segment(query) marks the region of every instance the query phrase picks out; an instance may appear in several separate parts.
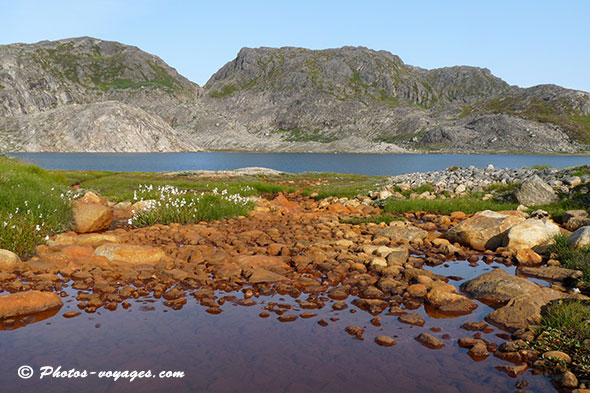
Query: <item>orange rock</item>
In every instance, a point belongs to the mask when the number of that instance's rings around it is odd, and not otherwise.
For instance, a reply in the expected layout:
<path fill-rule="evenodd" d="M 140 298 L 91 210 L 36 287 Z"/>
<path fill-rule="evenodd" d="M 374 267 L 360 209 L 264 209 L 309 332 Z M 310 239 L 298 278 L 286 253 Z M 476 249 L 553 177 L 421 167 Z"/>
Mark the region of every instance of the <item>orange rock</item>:
<path fill-rule="evenodd" d="M 82 233 L 97 232 L 108 228 L 113 218 L 113 214 L 112 209 L 109 208 L 100 204 L 92 203 L 86 203 L 79 201 L 74 202 L 73 212 L 75 224 L 75 232 Z"/>
<path fill-rule="evenodd" d="M 0 297 L 0 318 L 6 318 L 40 312 L 59 307 L 61 307 L 63 304 L 60 298 L 56 293 L 50 292 L 42 292 L 34 290 L 29 290 L 31 291 L 20 292 L 12 294 L 2 295 Z"/>
<path fill-rule="evenodd" d="M 80 201 L 87 203 L 91 203 L 102 204 L 102 205 L 106 204 L 107 200 L 106 199 L 91 191 L 87 191 L 81 199 L 80 197 Z"/>
<path fill-rule="evenodd" d="M 71 256 L 75 258 L 90 256 L 94 253 L 94 249 L 92 247 L 88 246 L 70 245 L 72 246 L 67 246 L 62 249 L 62 253 Z"/>
<path fill-rule="evenodd" d="M 290 266 L 286 263 L 283 258 L 274 256 L 258 255 L 252 255 L 248 256 L 242 256 L 238 257 L 235 261 L 242 269 L 247 269 L 251 270 L 256 268 L 260 268 L 265 269 L 278 274 L 283 274 L 291 270 Z"/>
<path fill-rule="evenodd" d="M 526 248 L 522 249 L 519 249 L 516 254 L 516 258 L 520 265 L 539 265 L 542 261 L 542 257 L 530 248 Z"/>
<path fill-rule="evenodd" d="M 335 204 L 330 204 L 327 209 L 330 212 L 338 214 L 348 214 L 350 213 L 349 209 L 340 203 L 333 203 Z"/>
<path fill-rule="evenodd" d="M 163 260 L 168 260 L 163 250 L 155 247 L 124 244 L 118 244 L 106 243 L 96 249 L 93 255 L 96 256 L 104 256 L 110 261 L 120 261 L 129 263 L 135 265 L 145 264 L 154 265 Z"/>

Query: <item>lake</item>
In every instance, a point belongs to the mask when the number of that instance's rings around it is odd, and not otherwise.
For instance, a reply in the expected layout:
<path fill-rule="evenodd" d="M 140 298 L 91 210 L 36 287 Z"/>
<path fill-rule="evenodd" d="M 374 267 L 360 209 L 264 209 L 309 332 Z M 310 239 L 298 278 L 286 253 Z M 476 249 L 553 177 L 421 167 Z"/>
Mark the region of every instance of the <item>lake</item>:
<path fill-rule="evenodd" d="M 197 153 L 12 153 L 8 155 L 29 161 L 47 169 L 129 171 L 149 172 L 191 170 L 228 170 L 253 166 L 264 167 L 287 172 L 298 173 L 310 171 L 373 175 L 393 175 L 403 173 L 443 170 L 453 165 L 483 167 L 492 164 L 497 168 L 517 168 L 544 165 L 556 168 L 562 168 L 580 165 L 590 165 L 590 155 L 583 156 L 547 155 L 485 155 L 463 154 L 333 154 L 311 153 L 239 153 L 217 152 L 199 152 Z"/>

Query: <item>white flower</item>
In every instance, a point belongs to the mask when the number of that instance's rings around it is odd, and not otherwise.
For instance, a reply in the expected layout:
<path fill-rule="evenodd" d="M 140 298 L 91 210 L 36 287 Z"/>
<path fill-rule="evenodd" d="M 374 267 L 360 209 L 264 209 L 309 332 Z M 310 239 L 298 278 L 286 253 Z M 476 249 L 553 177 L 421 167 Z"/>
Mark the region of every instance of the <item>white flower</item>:
<path fill-rule="evenodd" d="M 49 239 L 49 235 L 46 235 L 45 237 L 45 241 L 48 241 Z"/>
<path fill-rule="evenodd" d="M 576 293 L 580 293 L 581 292 L 579 288 L 573 288 L 573 292 Z"/>
<path fill-rule="evenodd" d="M 35 231 L 40 231 L 41 229 L 41 227 L 37 224 L 35 228 L 37 230 Z"/>

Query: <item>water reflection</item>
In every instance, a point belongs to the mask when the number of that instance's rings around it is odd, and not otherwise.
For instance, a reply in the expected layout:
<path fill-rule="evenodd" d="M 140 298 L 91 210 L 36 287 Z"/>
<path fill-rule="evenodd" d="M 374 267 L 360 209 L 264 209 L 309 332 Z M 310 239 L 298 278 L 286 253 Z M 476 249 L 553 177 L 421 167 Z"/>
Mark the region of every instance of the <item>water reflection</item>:
<path fill-rule="evenodd" d="M 78 311 L 73 297 L 66 298 L 64 307 L 50 321 L 28 325 L 22 329 L 5 331 L 0 334 L 0 348 L 4 356 L 0 376 L 2 391 L 14 392 L 126 392 L 130 391 L 153 392 L 171 391 L 178 392 L 375 392 L 514 392 L 517 380 L 526 380 L 529 384 L 525 391 L 540 392 L 554 392 L 547 378 L 527 374 L 517 379 L 511 378 L 493 368 L 506 363 L 493 357 L 476 363 L 455 342 L 460 337 L 470 337 L 473 333 L 458 328 L 465 322 L 480 320 L 493 309 L 481 303 L 471 315 L 445 319 L 422 306 L 415 310 L 427 320 L 423 328 L 400 323 L 395 316 L 382 315 L 380 327 L 371 324 L 372 315 L 360 310 L 347 300 L 348 309 L 338 311 L 332 310 L 333 300 L 325 299 L 325 308 L 312 310 L 317 316 L 288 323 L 279 322 L 277 314 L 271 312 L 267 319 L 258 316 L 271 301 L 292 307 L 285 313 L 298 315 L 306 311 L 290 296 L 278 294 L 269 297 L 251 298 L 256 304 L 248 307 L 239 305 L 243 292 L 228 293 L 222 292 L 218 296 L 236 296 L 221 306 L 221 314 L 211 315 L 191 297 L 182 309 L 176 311 L 164 307 L 162 299 L 137 299 L 128 310 L 120 308 L 113 312 L 102 309 L 93 314 L 82 313 L 79 317 L 68 319 L 61 316 L 67 311 Z M 114 381 L 91 376 L 83 380 L 65 379 L 19 379 L 15 371 L 25 363 L 37 370 L 42 366 L 83 369 L 90 371 L 113 370 L 150 370 L 154 373 L 164 370 L 185 371 L 185 379 L 150 378 L 131 382 L 124 380 Z M 468 279 L 496 265 L 471 267 L 464 261 L 433 268 L 438 274 L 457 275 Z M 425 331 L 440 338 L 447 333 L 451 339 L 443 339 L 446 346 L 439 350 L 428 349 L 415 341 L 415 336 Z M 351 324 L 365 328 L 364 340 L 353 339 L 344 329 Z M 380 347 L 372 341 L 379 335 L 394 336 L 397 344 L 392 347 Z M 482 335 L 488 341 L 501 343 L 496 331 Z M 328 321 L 325 327 L 318 324 L 320 318 Z M 70 294 L 77 293 L 68 288 Z"/>

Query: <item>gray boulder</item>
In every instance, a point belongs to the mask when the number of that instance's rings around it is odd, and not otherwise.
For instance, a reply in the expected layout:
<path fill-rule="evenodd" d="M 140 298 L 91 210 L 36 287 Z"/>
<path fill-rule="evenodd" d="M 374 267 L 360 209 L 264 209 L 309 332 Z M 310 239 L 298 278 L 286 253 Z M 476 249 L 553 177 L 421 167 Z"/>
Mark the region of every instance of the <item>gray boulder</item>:
<path fill-rule="evenodd" d="M 553 189 L 538 176 L 534 175 L 532 178 L 524 182 L 519 189 L 515 191 L 514 195 L 519 203 L 528 206 L 532 206 L 548 204 L 557 202 L 559 199 L 557 195 Z"/>
<path fill-rule="evenodd" d="M 518 296 L 537 292 L 540 290 L 539 286 L 528 280 L 510 274 L 500 268 L 485 273 L 466 282 L 461 285 L 461 290 L 471 296 L 479 300 L 490 303 L 505 303 Z"/>
<path fill-rule="evenodd" d="M 578 229 L 569 237 L 568 242 L 571 247 L 578 249 L 588 247 L 590 247 L 590 226 L 585 226 Z"/>

